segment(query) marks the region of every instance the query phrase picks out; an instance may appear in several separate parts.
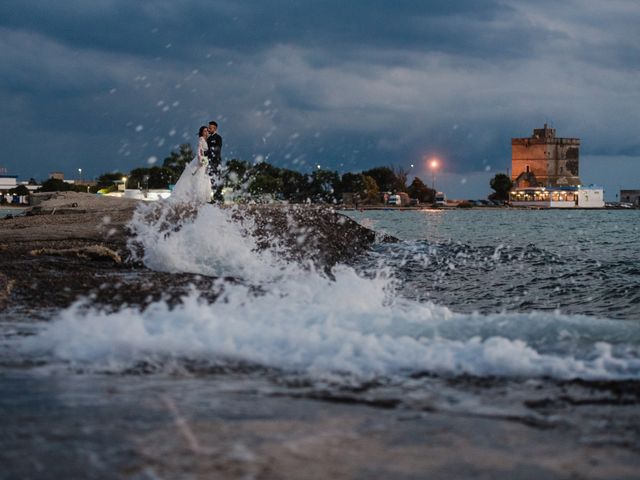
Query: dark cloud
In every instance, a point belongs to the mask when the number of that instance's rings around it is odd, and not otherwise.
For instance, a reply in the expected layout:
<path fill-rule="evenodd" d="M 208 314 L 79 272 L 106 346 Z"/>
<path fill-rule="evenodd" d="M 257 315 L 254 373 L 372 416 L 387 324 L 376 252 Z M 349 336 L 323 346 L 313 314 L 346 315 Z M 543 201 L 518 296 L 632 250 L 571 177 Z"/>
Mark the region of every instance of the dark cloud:
<path fill-rule="evenodd" d="M 292 0 L 243 2 L 203 1 L 180 2 L 168 1 L 140 2 L 109 1 L 95 2 L 73 1 L 63 2 L 37 2 L 33 0 L 8 0 L 0 6 L 0 25 L 46 35 L 71 48 L 92 49 L 161 58 L 193 58 L 196 45 L 211 45 L 238 53 L 257 52 L 270 49 L 274 44 L 294 44 L 305 48 L 327 50 L 339 57 L 354 50 L 371 49 L 445 52 L 466 57 L 479 55 L 485 57 L 516 55 L 523 49 L 530 51 L 534 43 L 552 38 L 556 33 L 533 31 L 528 25 L 519 22 L 514 10 L 501 2 L 473 0 L 446 2 L 376 0 L 365 2 L 349 2 L 337 1 L 309 2 Z"/>
<path fill-rule="evenodd" d="M 457 178 L 479 178 L 509 166 L 511 136 L 524 136 L 546 121 L 555 125 L 560 135 L 582 137 L 584 154 L 639 156 L 638 136 L 640 88 L 636 80 L 640 62 L 640 6 L 634 1 L 612 0 L 604 4 L 591 0 L 577 2 L 473 0 L 450 2 L 421 1 L 313 2 L 288 0 L 236 2 L 217 0 L 127 2 L 123 0 L 46 2 L 4 0 L 0 5 L 0 97 L 5 113 L 0 121 L 5 156 L 1 162 L 11 173 L 42 178 L 51 170 L 64 170 L 71 176 L 80 167 L 89 175 L 143 165 L 151 157 L 164 158 L 179 142 L 194 141 L 196 128 L 213 117 L 220 120 L 227 157 L 264 158 L 280 165 L 309 170 L 317 164 L 342 171 L 366 169 L 376 165 L 416 165 L 414 173 L 421 174 L 420 158 L 435 153 L 445 158 L 448 171 Z"/>

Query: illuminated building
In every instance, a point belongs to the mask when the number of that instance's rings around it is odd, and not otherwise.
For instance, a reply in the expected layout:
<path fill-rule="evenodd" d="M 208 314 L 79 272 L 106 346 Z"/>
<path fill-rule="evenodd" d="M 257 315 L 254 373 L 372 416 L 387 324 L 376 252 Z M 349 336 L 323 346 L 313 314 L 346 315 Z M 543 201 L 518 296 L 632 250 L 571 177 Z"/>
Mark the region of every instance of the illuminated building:
<path fill-rule="evenodd" d="M 524 138 L 512 138 L 512 162 L 511 179 L 516 188 L 566 186 L 577 186 L 581 184 L 579 176 L 579 154 L 580 138 L 562 138 L 556 137 L 555 129 L 551 128 L 545 123 L 543 129 L 534 129 L 532 137 Z"/>

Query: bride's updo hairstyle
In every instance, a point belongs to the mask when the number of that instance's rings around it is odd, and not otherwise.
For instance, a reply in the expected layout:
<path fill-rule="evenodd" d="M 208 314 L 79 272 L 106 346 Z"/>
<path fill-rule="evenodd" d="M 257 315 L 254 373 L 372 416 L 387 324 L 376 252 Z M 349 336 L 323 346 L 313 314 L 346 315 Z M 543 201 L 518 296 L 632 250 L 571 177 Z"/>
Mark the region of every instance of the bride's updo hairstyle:
<path fill-rule="evenodd" d="M 204 132 L 208 131 L 208 127 L 206 126 L 202 126 L 199 128 L 198 135 L 199 137 L 203 137 L 204 136 L 203 133 Z"/>

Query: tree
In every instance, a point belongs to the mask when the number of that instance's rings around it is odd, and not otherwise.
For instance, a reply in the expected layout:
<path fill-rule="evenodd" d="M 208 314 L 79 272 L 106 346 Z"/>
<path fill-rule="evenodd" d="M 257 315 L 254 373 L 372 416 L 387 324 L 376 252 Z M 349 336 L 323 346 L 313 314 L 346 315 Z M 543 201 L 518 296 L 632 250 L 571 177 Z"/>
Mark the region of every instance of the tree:
<path fill-rule="evenodd" d="M 408 188 L 408 192 L 411 198 L 415 198 L 424 203 L 432 203 L 435 201 L 435 197 L 436 191 L 426 186 L 422 180 L 418 177 L 415 177 L 412 182 Z"/>
<path fill-rule="evenodd" d="M 151 168 L 140 168 L 132 170 L 127 180 L 127 187 L 132 188 L 168 189 L 169 184 L 175 184 L 180 175 L 173 169 L 166 167 L 153 167 Z"/>
<path fill-rule="evenodd" d="M 508 200 L 508 196 L 509 192 L 513 186 L 511 179 L 507 175 L 502 173 L 498 173 L 492 178 L 490 182 L 490 187 L 496 192 L 490 195 L 492 199 L 501 200 Z"/>
<path fill-rule="evenodd" d="M 236 159 L 232 159 L 227 162 L 224 180 L 225 186 L 233 188 L 235 190 L 241 190 L 248 180 L 248 175 L 251 167 L 249 162 Z"/>
<path fill-rule="evenodd" d="M 380 200 L 380 191 L 378 186 L 374 178 L 370 176 L 364 174 L 362 175 L 363 185 L 363 190 L 360 197 L 364 199 L 366 203 L 378 203 Z"/>
<path fill-rule="evenodd" d="M 195 156 L 192 149 L 191 145 L 187 143 L 179 145 L 179 151 L 172 151 L 169 156 L 164 159 L 162 167 L 171 169 L 178 177 L 183 171 L 185 167 Z"/>
<path fill-rule="evenodd" d="M 272 165 L 266 162 L 259 162 L 252 167 L 251 172 L 252 175 L 267 175 L 273 177 L 280 177 L 281 171 L 279 168 Z"/>
<path fill-rule="evenodd" d="M 261 174 L 256 176 L 252 179 L 248 189 L 252 195 L 262 195 L 267 194 L 276 195 L 282 191 L 282 180 L 279 178 L 265 174 Z"/>
<path fill-rule="evenodd" d="M 30 194 L 30 192 L 28 188 L 24 185 L 21 184 L 16 187 L 9 190 L 8 193 L 14 195 L 25 196 Z"/>
<path fill-rule="evenodd" d="M 248 174 L 248 183 L 249 181 L 248 192 L 252 195 L 262 195 L 269 194 L 274 196 L 274 197 L 282 192 L 283 184 L 281 177 L 281 170 L 278 168 L 266 162 L 259 162 L 251 168 Z"/>
<path fill-rule="evenodd" d="M 340 193 L 351 193 L 355 194 L 360 193 L 364 190 L 363 175 L 359 173 L 357 174 L 348 172 L 342 175 L 340 185 Z"/>
<path fill-rule="evenodd" d="M 105 173 L 99 176 L 97 180 L 96 186 L 98 190 L 104 188 L 110 188 L 114 186 L 117 181 L 121 181 L 121 179 L 127 175 L 121 172 L 111 172 L 109 173 Z"/>
<path fill-rule="evenodd" d="M 333 171 L 318 169 L 320 170 L 314 170 L 311 175 L 309 184 L 311 196 L 315 200 L 330 202 L 333 202 L 336 198 L 335 192 L 339 188 L 340 178 L 337 172 Z"/>
<path fill-rule="evenodd" d="M 404 184 L 398 179 L 392 169 L 388 167 L 377 167 L 364 172 L 363 175 L 366 175 L 374 179 L 380 191 L 389 192 L 404 191 L 406 188 Z"/>
<path fill-rule="evenodd" d="M 397 191 L 402 191 L 406 192 L 407 190 L 408 171 L 400 166 L 393 169 L 394 174 L 396 178 L 396 187 Z"/>
<path fill-rule="evenodd" d="M 49 178 L 48 180 L 44 181 L 38 191 L 41 192 L 65 191 L 69 191 L 73 190 L 73 186 L 70 184 L 59 179 L 53 178 Z"/>
<path fill-rule="evenodd" d="M 282 192 L 283 195 L 286 200 L 295 202 L 300 201 L 304 201 L 310 195 L 309 190 L 309 176 L 299 172 L 287 169 L 281 169 L 280 176 L 283 183 Z"/>

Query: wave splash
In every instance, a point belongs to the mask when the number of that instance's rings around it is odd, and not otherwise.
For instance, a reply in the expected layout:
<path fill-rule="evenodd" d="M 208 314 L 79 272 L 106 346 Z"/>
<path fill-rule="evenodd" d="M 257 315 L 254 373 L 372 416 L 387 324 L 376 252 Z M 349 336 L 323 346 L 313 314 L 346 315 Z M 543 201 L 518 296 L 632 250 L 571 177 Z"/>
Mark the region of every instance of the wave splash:
<path fill-rule="evenodd" d="M 258 251 L 256 241 L 248 232 L 255 228 L 251 216 L 243 216 L 240 221 L 235 208 L 223 209 L 211 204 L 199 205 L 169 201 L 139 205 L 128 227 L 134 236 L 128 243 L 134 259 L 142 262 L 152 270 L 175 273 L 184 272 L 220 277 L 229 276 L 257 283 L 272 281 L 280 277 L 283 269 L 296 270 L 296 265 L 284 263 L 278 255 L 279 246 L 274 239 L 273 249 Z"/>
<path fill-rule="evenodd" d="M 548 313 L 459 314 L 439 305 L 407 299 L 398 294 L 398 284 L 389 268 L 380 268 L 367 278 L 344 264 L 333 268 L 330 278 L 321 272 L 280 260 L 276 250 L 257 253 L 254 241 L 227 210 L 205 204 L 196 214 L 183 216 L 179 223 L 170 222 L 170 210 L 139 210 L 131 223 L 137 244 L 143 247 L 142 261 L 151 269 L 241 278 L 246 284 L 218 281 L 222 294 L 215 303 L 209 304 L 194 290 L 176 307 L 157 301 L 143 311 L 125 307 L 116 312 L 105 312 L 79 302 L 68 309 L 36 335 L 24 340 L 23 350 L 50 363 L 58 361 L 96 371 L 125 371 L 143 362 L 160 366 L 195 360 L 210 365 L 239 362 L 291 372 L 302 372 L 316 378 L 343 375 L 365 379 L 380 377 L 406 377 L 423 372 L 445 375 L 603 379 L 640 379 L 640 328 L 634 323 Z M 260 284 L 259 292 L 246 285 Z"/>

